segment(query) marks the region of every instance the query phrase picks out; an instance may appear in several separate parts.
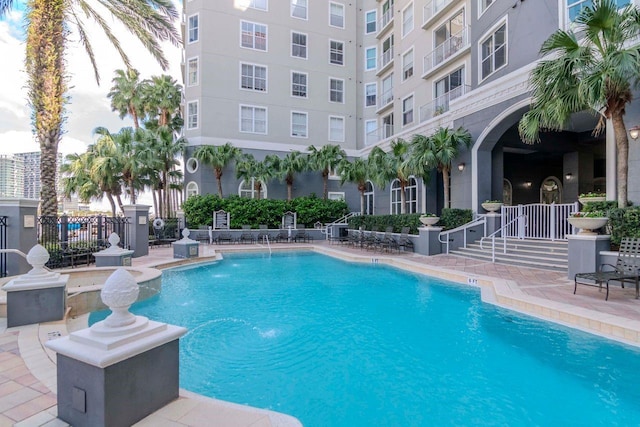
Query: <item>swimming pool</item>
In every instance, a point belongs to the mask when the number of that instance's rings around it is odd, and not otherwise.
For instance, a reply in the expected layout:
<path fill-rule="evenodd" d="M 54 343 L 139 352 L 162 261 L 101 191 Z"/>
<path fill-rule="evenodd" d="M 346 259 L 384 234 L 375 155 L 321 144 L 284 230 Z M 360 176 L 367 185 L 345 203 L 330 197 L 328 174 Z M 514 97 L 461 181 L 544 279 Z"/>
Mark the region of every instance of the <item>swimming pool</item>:
<path fill-rule="evenodd" d="M 190 329 L 181 340 L 181 387 L 208 396 L 286 413 L 297 417 L 306 426 L 541 425 L 637 425 L 640 421 L 640 350 L 584 333 L 516 314 L 481 302 L 478 290 L 387 267 L 347 263 L 318 254 L 306 252 L 268 255 L 228 256 L 220 263 L 184 270 L 165 270 L 162 294 L 132 306 L 132 312 Z M 92 323 L 109 313 L 93 313 Z"/>

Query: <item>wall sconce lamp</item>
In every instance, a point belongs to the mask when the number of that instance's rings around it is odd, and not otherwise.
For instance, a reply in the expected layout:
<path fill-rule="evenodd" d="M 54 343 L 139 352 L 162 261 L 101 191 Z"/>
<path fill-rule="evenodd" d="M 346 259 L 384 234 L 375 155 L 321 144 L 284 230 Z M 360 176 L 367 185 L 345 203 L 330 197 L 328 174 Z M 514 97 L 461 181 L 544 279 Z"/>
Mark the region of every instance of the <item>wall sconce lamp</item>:
<path fill-rule="evenodd" d="M 640 135 L 640 126 L 634 126 L 628 130 L 630 135 L 632 139 L 637 140 Z"/>
<path fill-rule="evenodd" d="M 567 173 L 565 176 L 566 180 L 571 180 L 572 178 L 572 173 Z"/>
<path fill-rule="evenodd" d="M 458 164 L 458 169 L 461 173 L 464 170 L 466 165 L 464 164 L 466 163 L 462 163 Z"/>
<path fill-rule="evenodd" d="M 524 185 L 527 188 L 531 188 L 532 186 L 532 182 L 530 181 L 526 181 L 525 180 Z"/>

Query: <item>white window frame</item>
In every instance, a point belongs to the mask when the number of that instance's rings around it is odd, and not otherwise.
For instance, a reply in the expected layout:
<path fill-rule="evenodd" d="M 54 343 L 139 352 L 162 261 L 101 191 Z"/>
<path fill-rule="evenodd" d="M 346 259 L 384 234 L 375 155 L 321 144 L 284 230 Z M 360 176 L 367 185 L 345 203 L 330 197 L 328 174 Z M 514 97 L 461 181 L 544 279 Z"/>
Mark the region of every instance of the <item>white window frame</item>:
<path fill-rule="evenodd" d="M 290 56 L 294 58 L 303 59 L 307 60 L 308 56 L 308 36 L 306 33 L 302 33 L 297 31 L 291 31 L 291 47 Z M 304 56 L 297 56 L 293 54 L 294 46 L 303 46 L 304 48 Z M 305 45 L 298 44 L 294 44 L 294 35 L 299 35 L 304 36 L 305 41 Z"/>
<path fill-rule="evenodd" d="M 365 49 L 365 71 L 369 71 L 376 70 L 377 68 L 377 46 L 370 46 Z M 369 52 L 373 50 L 373 58 L 369 58 Z M 371 68 L 369 65 L 369 60 L 372 59 L 373 61 L 373 65 Z"/>
<path fill-rule="evenodd" d="M 245 7 L 257 10 L 266 11 L 268 11 L 268 0 L 246 0 L 242 3 L 244 3 Z M 264 7 L 259 7 L 261 6 L 257 5 L 258 2 L 262 2 L 264 3 Z"/>
<path fill-rule="evenodd" d="M 264 52 L 268 52 L 268 26 L 265 24 L 244 20 L 240 20 L 240 47 L 246 49 Z M 257 47 L 255 47 L 259 44 L 255 41 L 259 40 L 256 30 L 256 26 L 264 27 L 264 49 Z M 244 46 L 244 38 L 245 32 L 244 27 L 245 23 L 251 25 L 251 29 L 250 32 L 252 41 L 251 46 Z"/>
<path fill-rule="evenodd" d="M 187 172 L 192 173 L 198 172 L 197 171 L 199 167 L 199 162 L 196 158 L 192 157 L 190 157 L 185 163 L 185 165 Z"/>
<path fill-rule="evenodd" d="M 199 41 L 199 13 L 188 16 L 187 21 L 187 44 L 195 43 Z M 196 22 L 196 26 L 194 28 L 192 25 L 192 18 L 195 18 Z M 193 37 L 192 35 L 193 32 Z"/>
<path fill-rule="evenodd" d="M 364 17 L 365 21 L 364 26 L 365 24 L 365 34 L 373 34 L 377 33 L 377 10 L 373 9 L 374 10 L 369 10 L 365 12 Z M 368 31 L 368 25 L 369 23 L 373 23 L 373 31 Z M 370 14 L 373 13 L 373 21 L 368 21 L 368 15 Z"/>
<path fill-rule="evenodd" d="M 291 120 L 290 127 L 290 136 L 294 138 L 308 138 L 308 113 L 301 111 L 291 111 L 290 120 Z M 299 135 L 296 135 L 296 131 L 294 131 L 294 116 L 297 115 L 304 118 L 304 127 L 303 134 Z"/>
<path fill-rule="evenodd" d="M 187 199 L 192 196 L 200 194 L 199 193 L 199 189 L 197 183 L 193 181 L 190 181 L 185 187 L 185 198 Z"/>
<path fill-rule="evenodd" d="M 309 78 L 308 73 L 297 71 L 292 70 L 291 73 L 291 91 L 290 93 L 292 97 L 297 98 L 308 98 L 308 90 L 309 92 L 308 84 Z M 297 85 L 302 86 L 298 83 L 294 82 L 294 75 L 298 75 L 305 76 L 304 91 L 304 96 L 294 94 L 294 86 Z"/>
<path fill-rule="evenodd" d="M 255 179 L 253 176 L 249 184 L 246 180 L 242 180 L 239 184 L 238 189 L 238 195 L 241 197 L 255 199 L 256 197 L 255 183 Z M 262 184 L 260 193 L 262 199 L 267 199 L 267 194 L 268 194 L 266 182 L 261 181 Z M 247 183 L 250 185 L 250 189 L 244 189 L 243 187 Z M 248 193 L 248 196 L 242 195 Z"/>
<path fill-rule="evenodd" d="M 345 118 L 344 116 L 340 116 L 330 115 L 328 118 L 328 141 L 333 142 L 344 142 L 345 138 Z M 336 120 L 341 122 L 342 123 L 341 132 L 341 136 L 336 139 L 332 138 L 332 120 Z"/>
<path fill-rule="evenodd" d="M 198 56 L 187 59 L 187 87 L 199 86 L 199 58 Z M 192 63 L 196 63 L 194 69 L 192 69 Z M 192 75 L 195 75 L 195 79 L 192 79 Z"/>
<path fill-rule="evenodd" d="M 411 77 L 415 74 L 415 55 L 413 47 L 408 50 L 402 55 L 402 81 L 405 81 Z M 411 64 L 410 68 L 406 62 L 408 55 L 411 55 Z M 409 67 L 410 69 L 410 73 L 407 77 L 407 73 L 409 73 Z"/>
<path fill-rule="evenodd" d="M 364 101 L 365 108 L 374 107 L 378 106 L 377 105 L 377 83 L 375 82 L 371 82 L 373 83 L 369 83 L 365 84 L 364 92 L 365 98 L 365 103 Z M 370 87 L 374 87 L 375 89 L 373 96 L 374 96 L 373 101 L 373 103 L 369 103 L 369 96 L 371 95 L 368 91 L 369 86 Z"/>
<path fill-rule="evenodd" d="M 412 213 L 417 213 L 418 203 L 419 199 L 417 179 L 413 175 L 408 178 L 408 182 L 405 188 L 405 203 L 406 201 L 405 211 L 407 214 Z M 390 191 L 390 214 L 399 214 L 402 212 L 401 207 L 402 202 L 400 182 L 397 178 L 392 181 Z M 415 190 L 415 199 L 409 197 L 411 190 Z"/>
<path fill-rule="evenodd" d="M 373 183 L 369 180 L 367 180 L 365 185 L 366 189 L 364 193 L 364 197 L 365 201 L 364 200 L 365 214 L 368 215 L 373 215 L 375 211 L 375 187 Z M 367 189 L 370 185 L 371 190 Z M 370 199 L 371 203 L 368 203 Z M 368 208 L 371 206 L 371 209 Z"/>
<path fill-rule="evenodd" d="M 408 180 L 408 184 L 405 188 L 406 212 L 408 214 L 418 213 L 418 203 L 419 199 L 418 186 L 418 181 L 415 176 L 410 176 Z M 409 197 L 413 189 L 414 191 L 415 199 Z"/>
<path fill-rule="evenodd" d="M 346 80 L 337 78 L 331 77 L 329 77 L 329 102 L 333 103 L 344 104 L 345 102 L 345 81 Z M 342 87 L 340 91 L 332 89 L 332 84 L 334 81 L 337 82 L 341 82 Z M 341 99 L 340 101 L 332 100 L 332 93 L 341 94 Z"/>
<path fill-rule="evenodd" d="M 291 0 L 290 16 L 293 18 L 297 19 L 308 20 L 308 0 Z M 294 13 L 297 7 L 303 7 L 304 13 L 304 17 L 295 16 Z M 304 2 L 304 6 L 302 6 L 294 5 L 294 1 L 297 2 Z"/>
<path fill-rule="evenodd" d="M 377 135 L 378 128 L 378 124 L 376 119 L 371 119 L 373 120 L 366 120 L 364 123 L 364 133 L 365 145 L 369 145 L 374 144 L 379 141 L 378 140 L 378 133 Z M 374 133 L 375 137 L 375 141 L 370 141 L 369 139 L 369 135 L 370 133 Z M 371 129 L 369 129 L 371 124 L 372 124 Z"/>
<path fill-rule="evenodd" d="M 401 214 L 402 210 L 401 209 L 402 199 L 400 194 L 401 192 L 400 181 L 396 178 L 391 182 L 390 191 L 390 214 L 394 215 L 395 214 Z"/>
<path fill-rule="evenodd" d="M 478 17 L 482 16 L 487 9 L 497 2 L 497 0 L 478 0 Z M 566 7 L 566 0 L 562 0 L 564 3 Z"/>
<path fill-rule="evenodd" d="M 186 105 L 187 129 L 190 130 L 199 129 L 199 100 L 191 100 L 193 101 L 188 101 Z M 190 110 L 190 106 L 195 105 L 195 114 Z M 195 125 L 192 124 L 195 117 Z"/>
<path fill-rule="evenodd" d="M 268 70 L 267 66 L 263 65 L 243 62 L 241 62 L 239 71 L 240 77 L 240 85 L 239 89 L 254 92 L 267 93 L 268 89 Z M 256 68 L 264 69 L 264 90 L 258 89 L 256 83 L 258 79 L 256 76 Z M 244 66 L 251 67 L 252 75 L 246 77 L 251 79 L 252 87 L 243 87 L 245 75 L 243 73 Z"/>
<path fill-rule="evenodd" d="M 406 37 L 415 27 L 415 22 L 414 3 L 410 2 L 402 11 L 402 38 Z M 411 12 L 410 19 L 410 24 L 407 23 L 408 19 L 406 14 L 410 11 Z"/>
<path fill-rule="evenodd" d="M 333 2 L 329 2 L 328 10 L 329 14 L 329 20 L 328 25 L 331 27 L 344 29 L 345 27 L 345 5 L 341 3 Z M 342 21 L 341 25 L 335 25 L 332 23 L 332 19 L 334 15 L 332 13 L 332 6 L 336 6 L 342 10 L 342 12 L 340 16 Z"/>
<path fill-rule="evenodd" d="M 332 65 L 345 66 L 345 43 L 342 41 L 329 39 L 329 63 Z M 341 49 L 334 49 L 332 44 L 339 44 L 341 47 Z M 334 61 L 333 59 L 334 55 L 339 61 Z"/>
<path fill-rule="evenodd" d="M 268 108 L 263 106 L 252 105 L 246 104 L 239 104 L 239 133 L 247 133 L 264 135 L 268 135 Z M 242 114 L 243 108 L 247 109 L 251 109 L 253 111 L 252 124 L 252 130 L 242 130 Z M 265 115 L 264 124 L 265 132 L 256 132 L 256 122 L 255 113 L 259 110 L 263 110 Z"/>
<path fill-rule="evenodd" d="M 508 65 L 508 48 L 509 44 L 508 39 L 508 21 L 506 17 L 500 21 L 490 29 L 479 39 L 477 47 L 478 49 L 478 81 L 482 82 L 493 75 L 498 71 Z M 482 56 L 482 45 L 491 38 L 493 38 L 496 33 L 503 25 L 505 27 L 504 42 L 505 59 L 504 63 L 497 68 L 495 66 L 495 56 L 496 48 L 494 47 L 490 56 L 493 58 L 492 70 L 485 76 L 483 76 L 483 71 L 482 67 L 484 58 Z"/>
<path fill-rule="evenodd" d="M 401 108 L 402 106 L 402 125 L 405 126 L 412 125 L 415 121 L 415 99 L 413 93 L 408 96 L 402 99 Z M 407 109 L 406 101 L 410 101 L 411 105 L 410 104 L 410 109 Z M 408 120 L 406 116 L 410 114 L 410 120 Z"/>
<path fill-rule="evenodd" d="M 342 192 L 328 191 L 327 195 L 327 199 L 330 200 L 345 200 L 345 192 Z"/>

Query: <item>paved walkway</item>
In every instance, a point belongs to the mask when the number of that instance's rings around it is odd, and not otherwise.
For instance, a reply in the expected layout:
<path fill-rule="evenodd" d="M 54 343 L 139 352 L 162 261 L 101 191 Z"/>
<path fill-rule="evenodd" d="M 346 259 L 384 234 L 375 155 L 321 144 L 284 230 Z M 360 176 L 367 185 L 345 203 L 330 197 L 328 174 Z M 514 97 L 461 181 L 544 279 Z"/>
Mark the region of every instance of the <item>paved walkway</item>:
<path fill-rule="evenodd" d="M 566 273 L 489 263 L 455 256 L 443 255 L 427 257 L 410 253 L 382 254 L 322 242 L 314 244 L 318 250 L 345 258 L 384 258 L 394 265 L 431 273 L 463 282 L 469 279 L 478 282 L 483 289 L 483 297 L 499 304 L 535 315 L 586 329 L 636 344 L 640 343 L 640 301 L 635 299 L 635 290 L 615 287 L 610 292 L 609 301 L 604 301 L 604 293 L 595 288 L 580 286 L 577 295 L 573 295 L 573 282 L 567 279 Z M 0 318 L 0 426 L 66 426 L 56 418 L 55 379 L 55 355 L 41 344 L 47 340 L 56 338 L 72 329 L 86 326 L 86 318 L 7 329 L 5 318 Z M 296 423 L 288 416 L 205 398 L 182 390 L 180 399 L 139 422 L 138 426 L 200 426 L 219 425 L 227 427 L 240 426 L 290 426 Z M 152 267 L 173 261 L 171 248 L 155 248 L 146 256 L 134 260 L 134 266 Z M 238 245 L 216 246 L 200 245 L 200 257 L 213 256 L 215 251 L 236 251 L 267 250 L 259 245 Z M 281 245 L 272 245 L 278 248 L 302 248 L 310 245 Z"/>

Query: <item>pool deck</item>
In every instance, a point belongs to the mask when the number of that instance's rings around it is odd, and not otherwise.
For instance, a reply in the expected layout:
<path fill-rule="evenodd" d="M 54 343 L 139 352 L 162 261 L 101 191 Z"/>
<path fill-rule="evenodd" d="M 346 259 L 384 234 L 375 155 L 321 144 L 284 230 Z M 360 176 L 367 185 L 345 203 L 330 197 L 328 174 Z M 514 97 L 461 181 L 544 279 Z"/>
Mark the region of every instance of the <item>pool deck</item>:
<path fill-rule="evenodd" d="M 411 253 L 384 254 L 320 242 L 313 244 L 273 244 L 274 249 L 292 249 L 313 248 L 319 252 L 345 259 L 362 262 L 377 262 L 480 287 L 483 300 L 528 314 L 581 329 L 634 345 L 640 346 L 640 300 L 635 300 L 635 289 L 612 286 L 608 301 L 604 301 L 604 293 L 593 287 L 582 286 L 573 295 L 573 281 L 568 280 L 565 273 L 485 262 L 451 255 L 424 256 Z M 6 328 L 6 318 L 0 318 L 0 426 L 67 426 L 56 418 L 56 378 L 55 355 L 42 344 L 77 329 L 86 327 L 86 315 L 77 319 L 11 328 Z M 285 415 L 199 396 L 180 389 L 180 398 L 139 422 L 135 426 L 169 426 L 282 427 L 299 425 L 295 419 Z M 154 267 L 174 262 L 172 248 L 153 248 L 147 256 L 134 259 L 134 267 Z M 200 245 L 200 257 L 211 257 L 217 252 L 244 252 L 268 249 L 259 245 Z"/>

